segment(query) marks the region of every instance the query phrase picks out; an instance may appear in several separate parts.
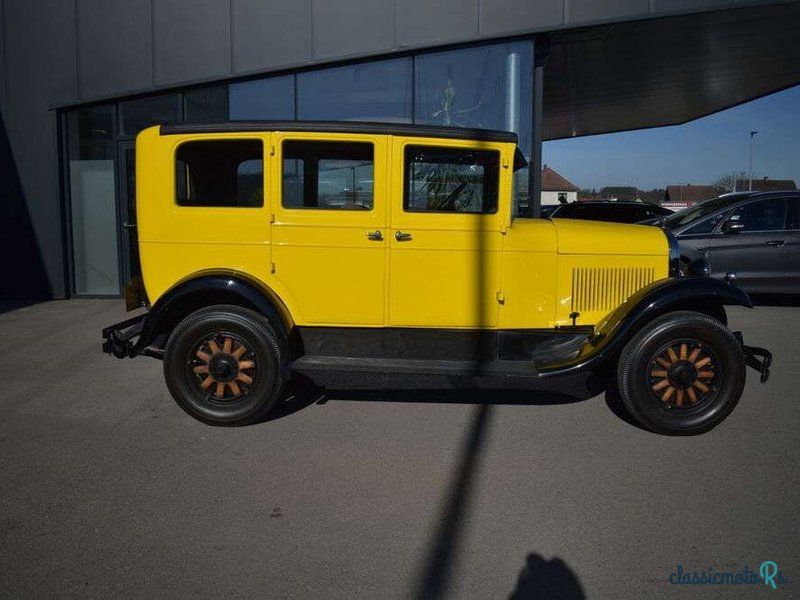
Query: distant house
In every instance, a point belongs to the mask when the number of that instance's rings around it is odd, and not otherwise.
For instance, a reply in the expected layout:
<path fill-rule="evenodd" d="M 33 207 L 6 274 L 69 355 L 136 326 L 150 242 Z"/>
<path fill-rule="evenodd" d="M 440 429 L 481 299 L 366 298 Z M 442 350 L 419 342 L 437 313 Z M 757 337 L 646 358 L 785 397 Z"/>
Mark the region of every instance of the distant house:
<path fill-rule="evenodd" d="M 773 191 L 796 190 L 797 188 L 794 180 L 772 180 L 765 177 L 761 179 L 753 179 L 752 184 L 752 191 Z M 735 191 L 746 191 L 750 190 L 749 179 L 736 179 Z"/>
<path fill-rule="evenodd" d="M 579 188 L 545 164 L 542 170 L 541 193 L 541 205 L 544 206 L 577 201 L 577 196 Z"/>
<path fill-rule="evenodd" d="M 687 184 L 683 185 L 668 185 L 666 189 L 662 206 L 673 210 L 677 210 L 688 207 L 699 201 L 715 197 L 719 195 L 717 191 L 713 186 L 707 185 L 698 185 Z"/>

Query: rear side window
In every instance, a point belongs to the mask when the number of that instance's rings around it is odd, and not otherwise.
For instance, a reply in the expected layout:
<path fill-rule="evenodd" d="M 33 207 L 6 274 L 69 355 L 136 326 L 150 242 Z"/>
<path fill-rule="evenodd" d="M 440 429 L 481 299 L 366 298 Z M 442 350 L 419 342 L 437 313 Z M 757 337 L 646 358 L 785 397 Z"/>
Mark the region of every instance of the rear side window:
<path fill-rule="evenodd" d="M 404 210 L 408 212 L 464 213 L 473 214 L 492 214 L 498 212 L 499 152 L 454 148 L 407 146 L 405 150 L 405 173 Z"/>
<path fill-rule="evenodd" d="M 784 229 L 786 218 L 786 198 L 772 198 L 749 203 L 735 209 L 728 218 L 731 223 L 740 223 L 743 227 L 742 231 L 775 231 Z"/>
<path fill-rule="evenodd" d="M 205 207 L 263 207 L 263 146 L 260 140 L 191 141 L 182 144 L 177 148 L 175 165 L 176 175 L 176 203 L 180 206 Z"/>
<path fill-rule="evenodd" d="M 283 147 L 282 205 L 286 208 L 303 208 L 337 210 L 372 210 L 374 202 L 374 149 L 372 143 L 348 142 L 285 141 Z"/>

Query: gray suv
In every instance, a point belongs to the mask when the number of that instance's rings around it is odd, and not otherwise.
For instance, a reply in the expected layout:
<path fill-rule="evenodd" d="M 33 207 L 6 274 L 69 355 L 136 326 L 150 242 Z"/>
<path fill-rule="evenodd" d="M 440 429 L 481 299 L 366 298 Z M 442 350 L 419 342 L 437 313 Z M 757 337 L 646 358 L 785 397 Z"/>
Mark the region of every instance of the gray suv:
<path fill-rule="evenodd" d="M 706 257 L 712 277 L 734 281 L 749 293 L 800 294 L 800 191 L 744 192 L 728 194 L 701 202 L 689 208 L 665 217 L 654 223 L 672 232 L 678 239 L 682 252 L 687 258 Z"/>

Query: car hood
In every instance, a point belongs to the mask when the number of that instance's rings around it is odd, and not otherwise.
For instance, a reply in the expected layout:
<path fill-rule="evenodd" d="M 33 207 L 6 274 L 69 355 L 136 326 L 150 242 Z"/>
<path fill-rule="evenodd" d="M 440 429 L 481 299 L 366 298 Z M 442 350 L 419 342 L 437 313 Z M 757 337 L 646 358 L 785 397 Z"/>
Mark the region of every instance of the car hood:
<path fill-rule="evenodd" d="M 660 228 L 644 225 L 614 223 L 553 218 L 552 222 L 557 234 L 559 254 L 650 255 L 668 255 L 668 244 L 665 234 Z"/>

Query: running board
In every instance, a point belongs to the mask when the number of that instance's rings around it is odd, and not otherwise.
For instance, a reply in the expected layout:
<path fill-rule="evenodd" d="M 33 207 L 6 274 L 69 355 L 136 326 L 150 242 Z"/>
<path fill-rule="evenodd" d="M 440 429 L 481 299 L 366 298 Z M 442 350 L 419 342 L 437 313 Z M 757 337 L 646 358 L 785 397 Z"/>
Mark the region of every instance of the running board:
<path fill-rule="evenodd" d="M 405 359 L 375 358 L 328 356 L 304 356 L 291 363 L 290 369 L 295 372 L 310 376 L 322 372 L 368 373 L 414 375 L 436 375 L 460 377 L 515 377 L 538 378 L 539 374 L 533 363 L 526 361 L 460 361 Z"/>

